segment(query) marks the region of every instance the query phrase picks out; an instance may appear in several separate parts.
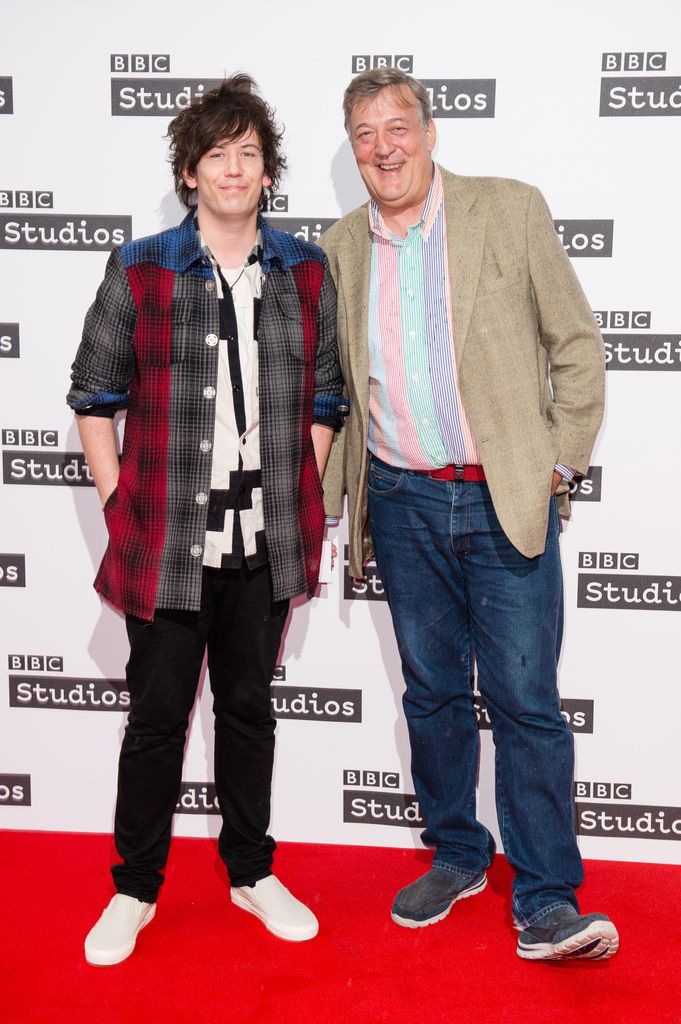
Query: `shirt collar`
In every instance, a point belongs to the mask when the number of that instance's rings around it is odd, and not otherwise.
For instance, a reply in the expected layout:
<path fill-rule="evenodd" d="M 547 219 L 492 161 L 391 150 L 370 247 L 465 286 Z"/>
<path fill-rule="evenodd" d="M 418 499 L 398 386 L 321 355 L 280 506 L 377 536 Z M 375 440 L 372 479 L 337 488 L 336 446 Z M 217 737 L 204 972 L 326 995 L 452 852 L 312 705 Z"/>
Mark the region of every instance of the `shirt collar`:
<path fill-rule="evenodd" d="M 200 241 L 196 220 L 196 210 L 192 209 L 187 214 L 177 229 L 179 234 L 178 242 L 180 255 L 179 268 L 180 272 L 187 272 L 194 264 L 199 263 L 203 265 L 204 273 L 210 276 L 211 272 L 212 257 L 208 254 Z M 286 261 L 276 237 L 277 233 L 270 228 L 262 215 L 258 213 L 257 224 L 258 235 L 261 239 L 262 253 L 262 267 L 263 273 L 268 273 L 274 263 L 285 267 Z"/>
<path fill-rule="evenodd" d="M 429 190 L 423 208 L 420 221 L 414 226 L 419 228 L 423 239 L 426 240 L 429 236 L 438 213 L 443 201 L 443 186 L 441 173 L 437 164 L 433 164 L 433 174 Z M 386 226 L 382 216 L 377 202 L 372 198 L 369 203 L 369 222 L 371 231 L 377 236 L 390 240 L 396 238 Z"/>
<path fill-rule="evenodd" d="M 263 256 L 262 265 L 264 273 L 268 273 L 273 263 L 278 264 L 283 267 L 287 264 L 277 239 L 277 232 L 271 228 L 261 214 L 258 214 L 258 228 L 262 236 Z"/>
<path fill-rule="evenodd" d="M 187 272 L 195 263 L 201 263 L 207 268 L 203 251 L 200 243 L 195 225 L 196 210 L 191 209 L 178 227 L 179 267 L 180 272 Z M 210 274 L 210 270 L 206 269 L 206 273 Z"/>
<path fill-rule="evenodd" d="M 256 240 L 248 256 L 244 262 L 244 267 L 250 266 L 257 262 L 262 265 L 263 261 L 263 243 L 262 234 L 259 225 L 256 232 Z M 218 265 L 216 260 L 208 246 L 204 241 L 198 226 L 198 221 L 195 221 L 195 230 L 198 243 L 204 256 L 208 258 L 214 270 L 216 269 Z"/>

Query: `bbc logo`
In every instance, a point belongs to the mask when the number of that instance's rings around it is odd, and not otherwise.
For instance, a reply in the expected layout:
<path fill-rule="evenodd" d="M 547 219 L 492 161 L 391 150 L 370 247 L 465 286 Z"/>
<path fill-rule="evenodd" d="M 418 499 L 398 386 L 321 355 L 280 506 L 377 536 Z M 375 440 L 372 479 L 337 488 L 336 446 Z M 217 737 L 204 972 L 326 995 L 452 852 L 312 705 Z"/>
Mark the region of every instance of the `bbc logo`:
<path fill-rule="evenodd" d="M 601 799 L 624 800 L 628 801 L 632 799 L 632 785 L 627 783 L 607 782 L 595 782 L 575 781 L 574 786 L 575 799 Z"/>
<path fill-rule="evenodd" d="M 593 310 L 599 328 L 611 330 L 634 330 L 651 329 L 651 311 L 623 311 Z"/>
<path fill-rule="evenodd" d="M 170 54 L 110 54 L 110 69 L 112 73 L 170 73 Z"/>
<path fill-rule="evenodd" d="M 371 69 L 390 68 L 396 69 L 408 74 L 413 73 L 413 55 L 352 55 L 352 73 L 357 74 Z"/>
<path fill-rule="evenodd" d="M 372 788 L 398 789 L 400 784 L 400 777 L 398 772 L 388 772 L 361 770 L 343 770 L 343 786 L 360 786 Z"/>
<path fill-rule="evenodd" d="M 8 669 L 13 672 L 18 671 L 47 672 L 63 673 L 63 656 L 20 654 L 8 654 Z"/>
<path fill-rule="evenodd" d="M 29 447 L 35 446 L 54 447 L 58 447 L 58 432 L 53 429 L 27 429 L 3 428 L 1 434 L 2 446 Z"/>
<path fill-rule="evenodd" d="M 288 194 L 283 194 L 271 193 L 266 197 L 265 212 L 272 213 L 288 213 Z"/>
<path fill-rule="evenodd" d="M 6 208 L 27 209 L 35 208 L 38 209 L 51 209 L 53 206 L 53 192 L 41 190 L 0 190 L 0 207 Z"/>
<path fill-rule="evenodd" d="M 578 568 L 583 569 L 598 569 L 635 571 L 639 570 L 639 554 L 623 552 L 579 552 Z"/>
<path fill-rule="evenodd" d="M 666 52 L 656 52 L 615 52 L 603 53 L 601 70 L 605 72 L 621 71 L 625 72 L 638 71 L 666 71 Z"/>

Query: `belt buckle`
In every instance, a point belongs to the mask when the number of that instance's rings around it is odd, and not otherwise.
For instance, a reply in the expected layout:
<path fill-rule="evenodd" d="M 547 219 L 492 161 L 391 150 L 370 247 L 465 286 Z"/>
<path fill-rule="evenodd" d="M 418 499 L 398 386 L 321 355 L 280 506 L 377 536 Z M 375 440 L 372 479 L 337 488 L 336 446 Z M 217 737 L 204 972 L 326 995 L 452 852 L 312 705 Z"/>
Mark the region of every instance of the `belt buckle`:
<path fill-rule="evenodd" d="M 454 481 L 464 481 L 465 477 L 465 466 L 461 465 L 454 465 Z"/>

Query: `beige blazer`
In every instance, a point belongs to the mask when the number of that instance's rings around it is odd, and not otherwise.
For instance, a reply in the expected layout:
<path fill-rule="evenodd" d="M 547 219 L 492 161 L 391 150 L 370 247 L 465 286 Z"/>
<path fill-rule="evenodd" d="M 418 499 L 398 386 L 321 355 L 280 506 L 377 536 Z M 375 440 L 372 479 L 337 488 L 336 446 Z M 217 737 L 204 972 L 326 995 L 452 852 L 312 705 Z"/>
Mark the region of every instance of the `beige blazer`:
<path fill-rule="evenodd" d="M 485 471 L 497 515 L 510 542 L 529 558 L 544 551 L 553 470 L 557 462 L 584 474 L 602 418 L 604 398 L 604 349 L 595 319 L 556 231 L 546 203 L 537 189 L 514 180 L 457 176 L 442 169 L 456 356 L 461 397 Z M 338 291 L 338 337 L 341 362 L 352 409 L 334 444 L 323 481 L 328 515 L 341 515 L 343 494 L 348 493 L 350 573 L 359 578 L 364 562 L 373 555 L 367 514 L 368 360 L 368 314 L 371 242 L 366 205 L 341 219 L 321 237 Z M 568 495 L 560 494 L 561 513 L 569 514 Z"/>

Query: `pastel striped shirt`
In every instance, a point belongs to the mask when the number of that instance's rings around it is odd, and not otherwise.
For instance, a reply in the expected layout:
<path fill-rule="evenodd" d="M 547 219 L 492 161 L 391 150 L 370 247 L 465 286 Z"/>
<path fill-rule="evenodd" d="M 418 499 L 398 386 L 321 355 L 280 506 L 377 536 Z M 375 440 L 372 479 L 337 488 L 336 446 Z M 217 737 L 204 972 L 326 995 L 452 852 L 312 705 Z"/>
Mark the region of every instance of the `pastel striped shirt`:
<path fill-rule="evenodd" d="M 423 470 L 453 464 L 477 464 L 481 461 L 460 399 L 455 353 L 442 178 L 436 165 L 420 223 L 408 229 L 406 239 L 389 233 L 374 200 L 369 203 L 369 218 L 373 237 L 369 301 L 369 450 L 381 460 L 398 467 Z"/>

